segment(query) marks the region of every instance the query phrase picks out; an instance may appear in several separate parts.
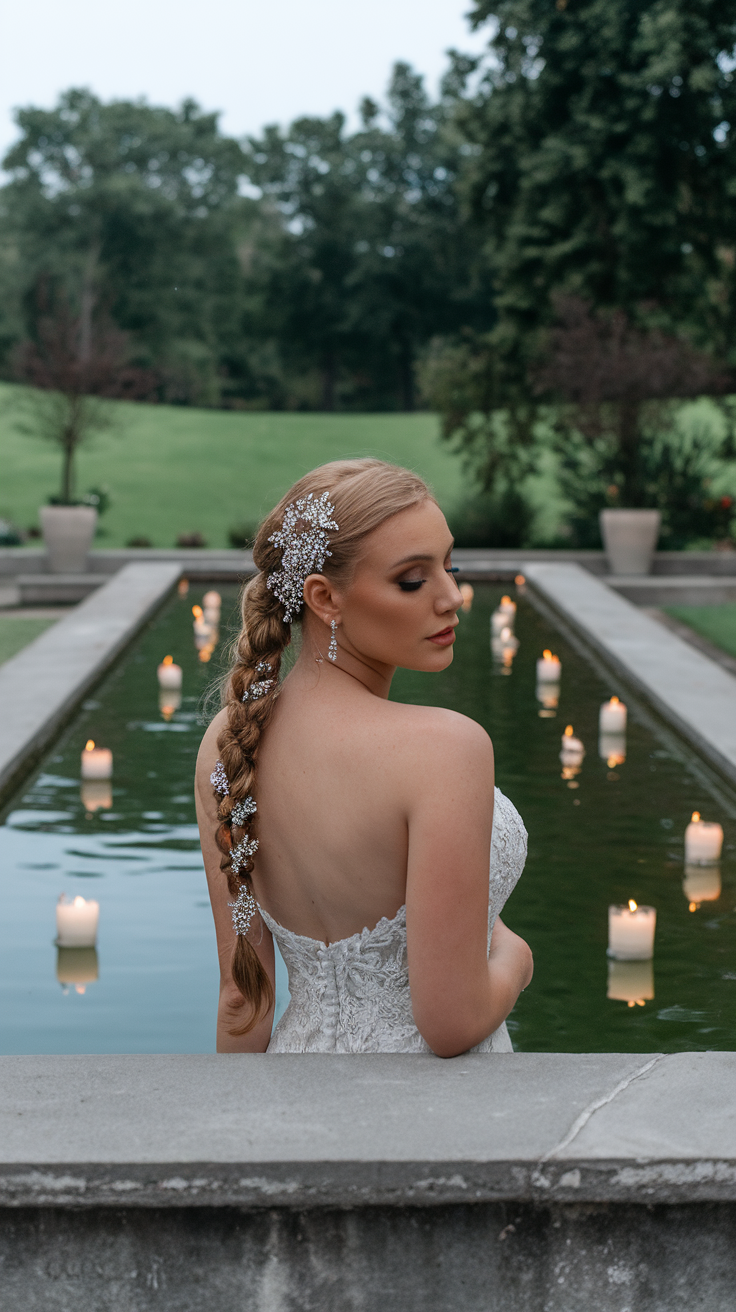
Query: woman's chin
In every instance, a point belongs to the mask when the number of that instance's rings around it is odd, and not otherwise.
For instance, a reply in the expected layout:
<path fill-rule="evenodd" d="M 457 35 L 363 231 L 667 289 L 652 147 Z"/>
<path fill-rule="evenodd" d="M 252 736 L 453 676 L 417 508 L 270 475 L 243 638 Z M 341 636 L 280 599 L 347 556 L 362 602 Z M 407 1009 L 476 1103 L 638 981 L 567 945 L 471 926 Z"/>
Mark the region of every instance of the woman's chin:
<path fill-rule="evenodd" d="M 401 662 L 401 668 L 409 669 L 417 672 L 440 673 L 452 664 L 454 656 L 454 644 L 447 647 L 441 647 L 425 652 L 418 656 L 410 663 Z"/>

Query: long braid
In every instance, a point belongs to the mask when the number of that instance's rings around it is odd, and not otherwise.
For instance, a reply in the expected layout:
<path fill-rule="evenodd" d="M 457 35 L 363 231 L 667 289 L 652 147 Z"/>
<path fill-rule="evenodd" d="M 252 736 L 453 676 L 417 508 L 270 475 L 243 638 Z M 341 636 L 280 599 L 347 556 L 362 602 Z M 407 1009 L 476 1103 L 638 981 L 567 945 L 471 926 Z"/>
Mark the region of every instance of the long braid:
<path fill-rule="evenodd" d="M 282 654 L 290 639 L 290 629 L 280 617 L 281 605 L 266 586 L 266 575 L 262 571 L 245 588 L 242 599 L 243 627 L 235 648 L 235 660 L 226 689 L 227 723 L 218 739 L 218 749 L 227 782 L 227 793 L 219 796 L 217 842 L 223 856 L 221 867 L 226 875 L 229 891 L 236 900 L 244 887 L 252 894 L 251 875 L 253 868 L 255 818 L 256 810 L 246 799 L 252 799 L 255 791 L 258 748 L 262 733 L 270 720 L 278 690 Z M 232 978 L 251 1011 L 247 1021 L 232 1034 L 247 1034 L 274 1004 L 273 988 L 257 954 L 245 934 L 238 933 L 232 959 Z"/>

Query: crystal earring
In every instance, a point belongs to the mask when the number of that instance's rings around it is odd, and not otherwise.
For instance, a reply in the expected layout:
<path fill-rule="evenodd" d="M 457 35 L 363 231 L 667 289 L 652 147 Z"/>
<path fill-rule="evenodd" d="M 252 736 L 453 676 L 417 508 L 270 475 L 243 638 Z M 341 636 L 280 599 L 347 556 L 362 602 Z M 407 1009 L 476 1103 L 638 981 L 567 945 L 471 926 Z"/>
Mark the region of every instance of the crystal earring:
<path fill-rule="evenodd" d="M 337 622 L 333 619 L 331 623 L 331 637 L 328 649 L 328 658 L 332 663 L 336 662 L 338 649 L 336 635 L 337 627 Z"/>

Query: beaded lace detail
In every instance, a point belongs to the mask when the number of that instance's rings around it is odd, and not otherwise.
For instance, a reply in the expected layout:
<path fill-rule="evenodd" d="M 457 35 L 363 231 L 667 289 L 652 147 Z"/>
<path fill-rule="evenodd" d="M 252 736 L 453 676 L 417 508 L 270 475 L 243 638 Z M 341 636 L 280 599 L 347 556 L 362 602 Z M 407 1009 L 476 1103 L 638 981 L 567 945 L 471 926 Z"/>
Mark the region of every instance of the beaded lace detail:
<path fill-rule="evenodd" d="M 261 908 L 262 917 L 275 938 L 288 969 L 291 1000 L 272 1037 L 268 1052 L 426 1052 L 431 1051 L 414 1024 L 410 997 L 406 939 L 406 914 L 403 906 L 392 919 L 382 918 L 375 927 L 329 945 L 297 934 L 279 925 Z M 521 875 L 526 858 L 527 832 L 515 806 L 496 788 L 490 863 L 488 944 L 495 920 Z M 512 1047 L 505 1024 L 471 1051 L 510 1052 Z"/>

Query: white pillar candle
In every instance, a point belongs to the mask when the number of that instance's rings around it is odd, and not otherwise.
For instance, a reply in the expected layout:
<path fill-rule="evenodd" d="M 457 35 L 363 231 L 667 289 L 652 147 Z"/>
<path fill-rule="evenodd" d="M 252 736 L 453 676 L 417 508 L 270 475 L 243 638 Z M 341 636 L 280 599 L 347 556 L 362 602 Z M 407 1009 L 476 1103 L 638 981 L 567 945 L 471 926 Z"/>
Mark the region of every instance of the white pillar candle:
<path fill-rule="evenodd" d="M 723 841 L 723 830 L 721 824 L 702 821 L 699 812 L 693 812 L 691 821 L 685 832 L 685 862 L 692 864 L 698 864 L 716 862 L 720 859 Z"/>
<path fill-rule="evenodd" d="M 188 593 L 189 589 L 189 582 L 187 578 L 183 578 L 179 581 L 177 589 L 179 597 L 186 597 Z"/>
<path fill-rule="evenodd" d="M 496 609 L 491 616 L 491 630 L 492 636 L 497 636 L 505 628 L 509 627 L 509 617 L 506 612 Z"/>
<path fill-rule="evenodd" d="M 474 588 L 469 582 L 464 582 L 459 585 L 459 590 L 462 598 L 461 609 L 465 612 L 470 612 L 474 596 Z"/>
<path fill-rule="evenodd" d="M 644 1006 L 645 1002 L 654 998 L 653 964 L 651 958 L 647 960 L 623 960 L 609 959 L 609 965 L 607 997 L 612 1000 L 626 1001 L 629 1007 Z"/>
<path fill-rule="evenodd" d="M 581 765 L 585 754 L 585 749 L 581 740 L 575 736 L 572 725 L 567 725 L 562 736 L 561 743 L 560 759 L 564 765 L 571 766 Z"/>
<path fill-rule="evenodd" d="M 162 662 L 157 668 L 157 675 L 159 687 L 163 689 L 181 689 L 183 678 L 182 668 L 174 662 L 172 656 L 166 655 Z"/>
<path fill-rule="evenodd" d="M 88 984 L 97 981 L 99 974 L 99 966 L 97 952 L 95 947 L 66 947 L 58 946 L 57 951 L 57 978 L 66 993 L 69 985 L 73 985 L 78 994 L 83 995 Z"/>
<path fill-rule="evenodd" d="M 80 789 L 80 796 L 86 811 L 90 814 L 99 809 L 111 809 L 113 801 L 111 784 L 109 779 L 83 780 Z"/>
<path fill-rule="evenodd" d="M 96 940 L 99 917 L 99 903 L 94 900 L 86 900 L 80 896 L 75 897 L 73 901 L 68 901 L 62 893 L 56 907 L 57 945 L 65 947 L 94 947 Z"/>
<path fill-rule="evenodd" d="M 202 608 L 198 606 L 192 607 L 193 621 L 193 626 L 195 637 L 201 637 L 208 638 L 212 630 L 212 624 L 204 615 Z"/>
<path fill-rule="evenodd" d="M 721 896 L 721 870 L 718 864 L 686 864 L 684 869 L 683 890 L 691 911 L 696 911 L 701 902 L 716 900 Z"/>
<path fill-rule="evenodd" d="M 216 590 L 211 590 L 206 593 L 203 598 L 203 606 L 206 608 L 220 610 L 222 601 L 221 595 Z"/>
<path fill-rule="evenodd" d="M 545 649 L 541 659 L 537 660 L 536 665 L 536 675 L 538 683 L 559 683 L 561 676 L 561 663 L 558 657 L 552 654 L 550 650 Z"/>
<path fill-rule="evenodd" d="M 517 608 L 516 604 L 509 596 L 504 595 L 499 603 L 498 610 L 507 615 L 507 622 L 512 623 L 515 617 Z"/>
<path fill-rule="evenodd" d="M 649 906 L 639 906 L 631 899 L 627 906 L 609 905 L 609 940 L 608 955 L 621 960 L 645 960 L 653 957 L 654 938 L 656 923 L 656 909 Z"/>
<path fill-rule="evenodd" d="M 607 762 L 609 770 L 624 763 L 626 759 L 626 738 L 624 733 L 606 733 L 599 734 L 598 748 L 600 757 Z"/>
<path fill-rule="evenodd" d="M 602 704 L 599 713 L 599 732 L 604 733 L 624 733 L 627 725 L 627 706 L 614 696 L 609 701 Z"/>
<path fill-rule="evenodd" d="M 81 779 L 90 780 L 109 779 L 112 774 L 112 754 L 111 749 L 96 747 L 93 740 L 89 740 L 86 745 L 81 755 Z"/>

